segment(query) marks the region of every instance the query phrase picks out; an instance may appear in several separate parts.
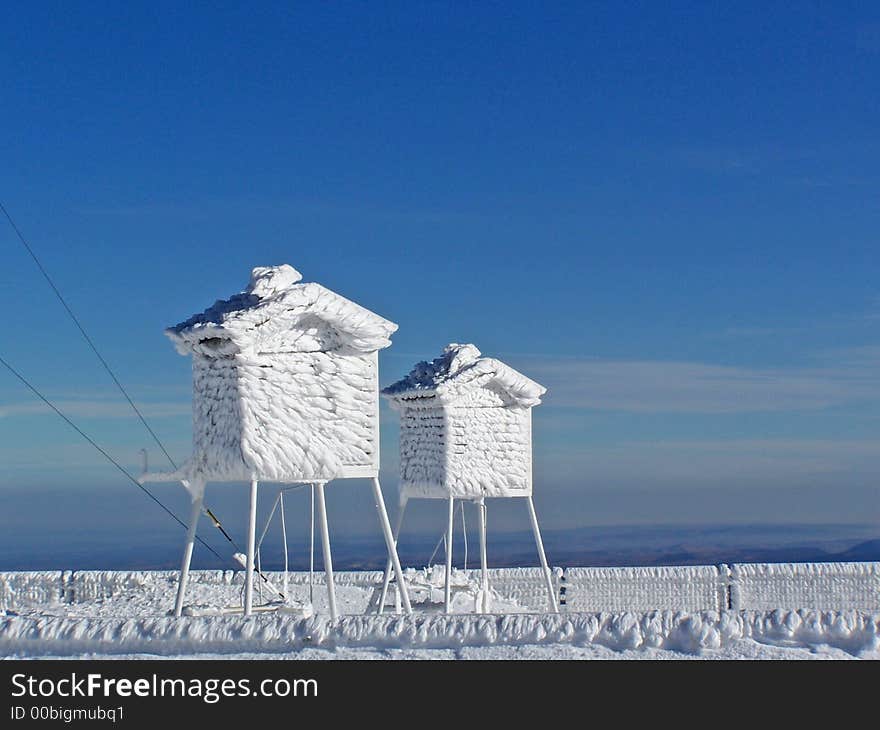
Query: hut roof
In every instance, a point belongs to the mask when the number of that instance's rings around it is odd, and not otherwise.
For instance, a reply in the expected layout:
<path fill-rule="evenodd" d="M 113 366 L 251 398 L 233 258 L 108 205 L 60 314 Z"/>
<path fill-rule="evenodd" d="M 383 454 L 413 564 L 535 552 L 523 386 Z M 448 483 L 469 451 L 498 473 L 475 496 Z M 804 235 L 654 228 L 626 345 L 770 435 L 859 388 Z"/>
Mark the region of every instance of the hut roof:
<path fill-rule="evenodd" d="M 199 351 L 216 355 L 232 354 L 243 350 L 260 351 L 274 351 L 279 349 L 279 338 L 283 338 L 283 351 L 307 351 L 317 349 L 314 339 L 304 338 L 301 343 L 285 334 L 293 330 L 314 331 L 317 324 L 324 323 L 333 332 L 333 338 L 327 349 L 372 352 L 390 345 L 390 335 L 397 329 L 397 325 L 314 282 L 301 283 L 302 275 L 290 265 L 254 268 L 247 289 L 224 300 L 218 300 L 214 305 L 165 331 L 181 354 Z"/>
<path fill-rule="evenodd" d="M 546 388 L 498 360 L 493 358 L 482 357 L 480 351 L 472 344 L 461 344 L 453 343 L 445 347 L 442 355 L 430 362 L 424 361 L 417 364 L 405 378 L 383 389 L 382 394 L 393 401 L 410 401 L 421 398 L 436 397 L 443 402 L 450 402 L 474 389 L 492 387 L 499 389 L 517 406 L 531 407 L 539 404 L 541 396 L 546 392 Z"/>

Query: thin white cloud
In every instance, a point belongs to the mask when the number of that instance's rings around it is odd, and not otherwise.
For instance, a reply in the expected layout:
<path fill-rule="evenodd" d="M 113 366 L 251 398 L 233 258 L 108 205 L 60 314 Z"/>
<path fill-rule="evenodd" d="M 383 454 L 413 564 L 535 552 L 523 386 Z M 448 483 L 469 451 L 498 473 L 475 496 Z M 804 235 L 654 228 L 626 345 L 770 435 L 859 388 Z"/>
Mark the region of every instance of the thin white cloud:
<path fill-rule="evenodd" d="M 529 358 L 522 366 L 530 376 L 548 387 L 547 403 L 556 406 L 639 413 L 710 413 L 787 412 L 824 409 L 859 403 L 880 401 L 880 348 L 853 348 L 835 353 L 828 353 L 822 367 L 804 368 L 751 368 L 682 361 Z"/>
<path fill-rule="evenodd" d="M 651 487 L 684 486 L 706 489 L 753 486 L 773 488 L 783 485 L 824 485 L 828 487 L 845 487 L 873 485 L 880 476 L 880 464 L 877 460 L 877 445 L 874 440 L 792 439 L 732 439 L 728 440 L 654 440 L 628 441 L 615 444 L 596 444 L 574 451 L 562 445 L 548 445 L 537 456 L 536 467 L 540 476 L 562 482 L 579 482 L 590 485 Z"/>
<path fill-rule="evenodd" d="M 805 326 L 793 327 L 767 327 L 745 326 L 740 326 L 736 327 L 730 327 L 722 331 L 720 337 L 739 338 L 768 337 L 777 336 L 781 334 L 792 334 L 807 331 L 811 329 Z"/>
<path fill-rule="evenodd" d="M 880 299 L 875 299 L 869 303 L 867 310 L 852 314 L 844 314 L 834 315 L 804 323 L 791 325 L 755 326 L 746 325 L 729 327 L 711 336 L 723 338 L 761 338 L 797 335 L 812 333 L 817 331 L 860 330 L 880 319 Z"/>

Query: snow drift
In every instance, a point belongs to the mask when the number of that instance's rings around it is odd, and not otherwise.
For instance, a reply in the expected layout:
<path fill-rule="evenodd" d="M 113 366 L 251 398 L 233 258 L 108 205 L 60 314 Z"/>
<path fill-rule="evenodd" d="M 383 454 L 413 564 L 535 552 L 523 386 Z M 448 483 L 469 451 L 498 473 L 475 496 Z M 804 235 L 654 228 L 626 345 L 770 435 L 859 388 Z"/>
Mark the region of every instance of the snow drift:
<path fill-rule="evenodd" d="M 722 648 L 745 639 L 787 646 L 832 646 L 856 655 L 880 648 L 880 615 L 856 611 L 776 611 L 768 612 L 685 612 L 665 611 L 585 614 L 420 616 L 345 616 L 333 624 L 324 615 L 302 620 L 287 616 L 148 618 L 33 618 L 20 616 L 0 618 L 0 653 L 19 656 L 100 653 L 145 653 L 163 655 L 236 652 L 286 652 L 307 647 L 450 648 L 476 646 L 535 644 L 599 645 L 616 650 L 650 648 L 695 653 Z"/>

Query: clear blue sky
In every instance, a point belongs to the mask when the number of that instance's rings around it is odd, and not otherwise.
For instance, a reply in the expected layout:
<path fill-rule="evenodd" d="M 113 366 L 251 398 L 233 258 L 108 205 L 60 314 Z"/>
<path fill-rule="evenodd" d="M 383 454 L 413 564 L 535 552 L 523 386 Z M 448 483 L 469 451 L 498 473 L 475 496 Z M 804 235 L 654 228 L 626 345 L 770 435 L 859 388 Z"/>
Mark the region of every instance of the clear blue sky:
<path fill-rule="evenodd" d="M 382 381 L 388 383 L 450 341 L 473 342 L 550 387 L 546 403 L 535 412 L 536 494 L 546 527 L 637 522 L 871 521 L 880 518 L 880 254 L 880 108 L 880 6 L 872 3 L 240 3 L 21 3 L 8 5 L 0 31 L 0 195 L 85 324 L 177 458 L 189 453 L 189 366 L 164 337 L 161 329 L 244 287 L 252 266 L 287 262 L 314 279 L 401 324 L 393 346 L 382 354 Z M 137 468 L 139 447 L 150 445 L 5 223 L 0 228 L 5 312 L 1 351 L 124 462 Z M 14 381 L 0 372 L 0 490 L 127 491 L 116 473 Z M 386 412 L 383 451 L 386 491 L 394 502 L 396 423 Z M 358 528 L 357 510 L 336 497 L 340 525 Z M 115 515 L 112 496 L 92 520 Z"/>

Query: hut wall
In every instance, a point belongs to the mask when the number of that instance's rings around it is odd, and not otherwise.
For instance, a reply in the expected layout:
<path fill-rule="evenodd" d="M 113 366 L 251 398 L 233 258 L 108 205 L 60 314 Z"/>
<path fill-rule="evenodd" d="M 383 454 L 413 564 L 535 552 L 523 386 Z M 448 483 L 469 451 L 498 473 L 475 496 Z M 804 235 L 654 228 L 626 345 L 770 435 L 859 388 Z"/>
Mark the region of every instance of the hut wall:
<path fill-rule="evenodd" d="M 531 495 L 531 414 L 529 409 L 496 407 L 426 405 L 434 399 L 413 399 L 401 408 L 400 458 L 401 462 L 401 492 L 406 497 L 441 498 L 464 498 L 526 496 Z"/>
<path fill-rule="evenodd" d="M 238 480 L 254 478 L 271 481 L 327 480 L 347 476 L 372 476 L 378 474 L 378 394 L 376 353 L 354 355 L 331 352 L 300 352 L 296 353 L 242 354 L 220 357 L 193 356 L 194 471 L 207 480 Z"/>
<path fill-rule="evenodd" d="M 528 496 L 531 492 L 531 467 L 530 410 L 521 408 L 456 407 L 448 408 L 448 479 L 455 495 L 462 494 L 482 495 L 487 497 Z"/>
<path fill-rule="evenodd" d="M 447 437 L 446 418 L 442 408 L 434 407 L 423 407 L 419 406 L 405 407 L 400 411 L 400 457 L 401 491 L 405 497 L 445 498 L 449 496 L 447 485 Z"/>

